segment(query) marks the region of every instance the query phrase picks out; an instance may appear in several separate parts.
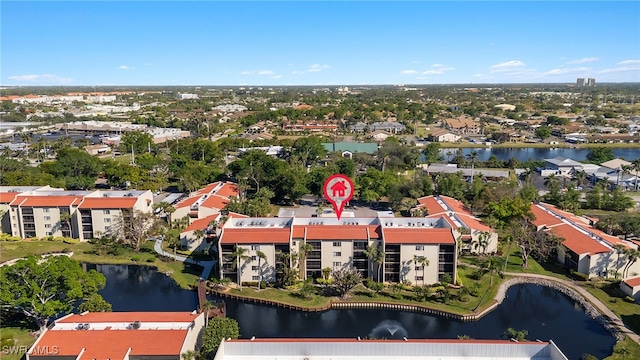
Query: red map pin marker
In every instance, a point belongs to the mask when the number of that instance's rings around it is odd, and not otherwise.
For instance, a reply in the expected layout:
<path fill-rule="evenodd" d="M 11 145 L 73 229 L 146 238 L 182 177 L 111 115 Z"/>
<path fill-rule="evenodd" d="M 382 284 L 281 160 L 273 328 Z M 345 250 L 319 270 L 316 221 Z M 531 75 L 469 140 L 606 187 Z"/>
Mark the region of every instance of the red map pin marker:
<path fill-rule="evenodd" d="M 324 183 L 323 190 L 325 199 L 332 204 L 336 213 L 338 220 L 339 220 L 346 204 L 350 200 L 351 200 L 354 194 L 354 185 L 352 180 L 347 176 L 340 174 L 336 174 L 329 177 Z"/>

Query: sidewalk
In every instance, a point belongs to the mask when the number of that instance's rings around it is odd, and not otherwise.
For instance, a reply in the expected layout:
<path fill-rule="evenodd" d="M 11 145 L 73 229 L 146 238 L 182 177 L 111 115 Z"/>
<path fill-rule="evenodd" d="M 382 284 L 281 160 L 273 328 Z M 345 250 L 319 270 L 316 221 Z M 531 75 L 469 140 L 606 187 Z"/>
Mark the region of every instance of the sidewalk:
<path fill-rule="evenodd" d="M 206 261 L 196 261 L 192 259 L 182 256 L 174 254 L 167 252 L 162 249 L 162 239 L 155 239 L 154 250 L 159 254 L 163 256 L 171 258 L 177 261 L 184 262 L 191 264 L 197 265 L 203 267 L 203 271 L 200 276 L 200 279 L 204 280 L 208 279 L 211 272 L 213 268 L 217 261 L 216 260 Z"/>

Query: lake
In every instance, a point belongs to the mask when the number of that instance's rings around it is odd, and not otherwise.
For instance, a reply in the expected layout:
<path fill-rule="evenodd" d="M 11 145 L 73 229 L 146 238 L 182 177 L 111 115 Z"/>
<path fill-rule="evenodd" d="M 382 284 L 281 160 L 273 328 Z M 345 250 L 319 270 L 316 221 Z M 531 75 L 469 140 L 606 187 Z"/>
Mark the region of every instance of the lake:
<path fill-rule="evenodd" d="M 353 338 L 367 336 L 381 338 L 455 338 L 459 335 L 466 335 L 478 339 L 497 339 L 509 327 L 528 331 L 527 339 L 553 340 L 570 360 L 576 360 L 585 352 L 602 358 L 611 354 L 615 340 L 602 326 L 588 316 L 576 302 L 560 292 L 547 287 L 527 284 L 513 286 L 508 290 L 506 299 L 499 307 L 477 322 L 463 322 L 411 312 L 387 310 L 332 310 L 316 313 L 301 312 L 247 303 L 226 299 L 228 316 L 238 320 L 242 337 L 282 337 Z M 96 269 L 107 277 L 107 286 L 99 293 L 113 305 L 113 311 L 193 311 L 197 306 L 196 292 L 179 288 L 171 278 L 149 267 L 129 265 L 88 265 L 89 269 Z"/>
<path fill-rule="evenodd" d="M 475 150 L 479 156 L 479 160 L 484 161 L 488 160 L 490 156 L 494 155 L 500 160 L 505 161 L 514 158 L 520 161 L 539 160 L 560 156 L 572 159 L 578 161 L 585 161 L 590 149 L 556 148 L 552 149 L 548 148 L 464 148 L 460 150 L 464 157 Z M 630 161 L 640 159 L 640 148 L 613 148 L 612 150 L 615 156 Z M 446 148 L 439 151 L 446 161 L 454 157 L 459 149 L 455 148 Z"/>

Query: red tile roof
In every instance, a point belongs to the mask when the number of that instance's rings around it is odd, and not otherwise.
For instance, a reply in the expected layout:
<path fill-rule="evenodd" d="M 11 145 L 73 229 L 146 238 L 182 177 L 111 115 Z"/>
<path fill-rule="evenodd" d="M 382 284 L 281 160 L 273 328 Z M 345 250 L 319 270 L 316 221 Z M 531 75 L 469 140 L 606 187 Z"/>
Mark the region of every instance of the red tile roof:
<path fill-rule="evenodd" d="M 563 244 L 566 247 L 577 254 L 594 254 L 612 251 L 609 248 L 603 245 L 589 236 L 579 231 L 570 225 L 566 224 L 555 226 L 548 231 L 564 239 Z"/>
<path fill-rule="evenodd" d="M 301 239 L 304 238 L 305 232 L 305 227 L 303 226 L 293 226 L 293 231 L 292 229 L 293 234 L 292 237 L 297 239 Z"/>
<path fill-rule="evenodd" d="M 535 218 L 532 223 L 538 227 L 543 226 L 551 227 L 552 226 L 557 225 L 562 223 L 562 220 L 554 216 L 548 212 L 543 209 L 539 208 L 536 204 L 532 204 L 530 209 Z"/>
<path fill-rule="evenodd" d="M 55 195 L 51 195 L 47 196 L 43 195 L 37 196 L 27 195 L 29 196 L 18 196 L 10 205 L 20 205 L 24 207 L 63 207 L 67 206 L 76 205 L 82 200 L 81 196 L 60 195 L 62 196 Z"/>
<path fill-rule="evenodd" d="M 211 195 L 203 202 L 202 202 L 201 206 L 206 208 L 217 209 L 221 210 L 222 209 L 228 204 L 229 204 L 229 200 L 225 198 L 215 195 Z"/>
<path fill-rule="evenodd" d="M 433 215 L 445 212 L 445 210 L 438 202 L 435 198 L 434 196 L 426 196 L 428 197 L 424 197 L 417 199 L 417 200 L 421 206 L 426 208 L 427 210 L 428 215 Z"/>
<path fill-rule="evenodd" d="M 215 214 L 194 221 L 182 231 L 185 232 L 199 230 L 204 230 L 208 228 L 211 221 L 215 221 L 219 216 L 219 214 Z"/>
<path fill-rule="evenodd" d="M 471 229 L 483 231 L 487 231 L 488 232 L 493 230 L 491 228 L 472 216 L 464 214 L 457 214 L 460 219 Z"/>
<path fill-rule="evenodd" d="M 640 286 L 640 277 L 636 277 L 634 278 L 629 278 L 624 280 L 624 282 L 628 285 L 633 288 L 634 287 Z"/>
<path fill-rule="evenodd" d="M 58 356 L 72 356 L 76 357 L 85 349 L 81 359 L 94 359 L 98 360 L 113 359 L 123 359 L 130 348 L 129 356 L 173 355 L 178 357 L 188 331 L 184 330 L 49 330 L 40 338 L 36 345 L 37 349 L 56 349 Z M 29 356 L 35 359 L 39 357 L 34 354 Z"/>
<path fill-rule="evenodd" d="M 221 182 L 217 182 L 209 184 L 208 185 L 201 189 L 197 191 L 197 195 L 202 195 L 211 193 L 220 183 Z"/>
<path fill-rule="evenodd" d="M 431 228 L 384 228 L 383 230 L 385 243 L 392 244 L 455 244 L 455 240 L 452 233 L 451 229 Z"/>
<path fill-rule="evenodd" d="M 471 215 L 472 214 L 470 210 L 461 202 L 453 198 L 445 196 L 439 196 L 440 199 L 449 207 L 455 212 L 458 213 L 462 213 Z"/>
<path fill-rule="evenodd" d="M 220 244 L 256 244 L 289 243 L 290 239 L 290 228 L 246 228 L 238 229 L 231 228 L 227 229 L 224 229 L 220 240 Z"/>
<path fill-rule="evenodd" d="M 129 209 L 133 208 L 138 198 L 133 197 L 121 198 L 112 198 L 98 197 L 96 198 L 85 198 L 83 202 L 79 206 L 80 209 Z"/>
<path fill-rule="evenodd" d="M 188 312 L 91 312 L 83 314 L 74 314 L 55 321 L 58 323 L 89 323 L 112 322 L 131 322 L 135 321 L 148 322 L 190 322 L 195 320 L 199 315 Z"/>
<path fill-rule="evenodd" d="M 377 225 L 369 225 L 368 227 L 369 231 L 369 235 L 371 239 L 381 239 L 382 237 L 382 233 L 381 226 Z"/>
<path fill-rule="evenodd" d="M 240 192 L 240 190 L 236 184 L 232 183 L 225 183 L 222 188 L 217 191 L 216 191 L 215 195 L 222 196 L 228 198 L 232 196 L 238 197 Z"/>
<path fill-rule="evenodd" d="M 11 203 L 15 198 L 18 194 L 17 192 L 0 192 L 0 203 Z"/>
<path fill-rule="evenodd" d="M 176 204 L 175 207 L 176 209 L 186 207 L 188 207 L 192 205 L 199 199 L 200 199 L 200 196 L 193 196 L 195 197 L 190 197 L 183 200 Z"/>
<path fill-rule="evenodd" d="M 353 225 L 312 225 L 307 227 L 307 240 L 368 240 L 367 234 L 365 226 Z"/>

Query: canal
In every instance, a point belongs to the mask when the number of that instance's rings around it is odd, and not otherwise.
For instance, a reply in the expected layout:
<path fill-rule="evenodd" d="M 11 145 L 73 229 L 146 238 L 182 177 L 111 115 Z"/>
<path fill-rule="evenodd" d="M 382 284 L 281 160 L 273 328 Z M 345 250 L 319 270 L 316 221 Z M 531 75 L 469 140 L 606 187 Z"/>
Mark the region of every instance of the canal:
<path fill-rule="evenodd" d="M 465 148 L 461 149 L 453 148 L 440 149 L 440 153 L 447 162 L 460 152 L 464 157 L 475 150 L 478 154 L 478 159 L 482 161 L 487 161 L 492 155 L 496 156 L 498 160 L 507 161 L 512 158 L 522 161 L 536 160 L 536 161 L 559 156 L 572 159 L 576 161 L 585 161 L 590 149 L 562 148 Z M 612 148 L 613 153 L 617 157 L 632 161 L 640 158 L 640 148 Z"/>
<path fill-rule="evenodd" d="M 370 337 L 394 339 L 411 338 L 454 338 L 465 335 L 478 339 L 498 339 L 508 327 L 528 331 L 527 339 L 553 340 L 571 360 L 576 360 L 585 352 L 603 358 L 611 354 L 615 340 L 602 326 L 588 316 L 576 302 L 563 294 L 548 287 L 527 284 L 513 286 L 508 290 L 506 299 L 499 307 L 477 322 L 463 322 L 427 315 L 401 311 L 385 310 L 332 310 L 316 313 L 299 312 L 285 309 L 240 302 L 227 299 L 227 314 L 238 321 L 243 338 L 258 337 L 312 337 L 325 338 L 334 337 L 343 338 Z M 149 267 L 129 265 L 89 265 L 89 269 L 93 268 L 104 274 L 107 279 L 106 287 L 99 293 L 113 305 L 113 311 L 193 311 L 197 305 L 196 292 L 179 288 L 171 278 Z"/>

